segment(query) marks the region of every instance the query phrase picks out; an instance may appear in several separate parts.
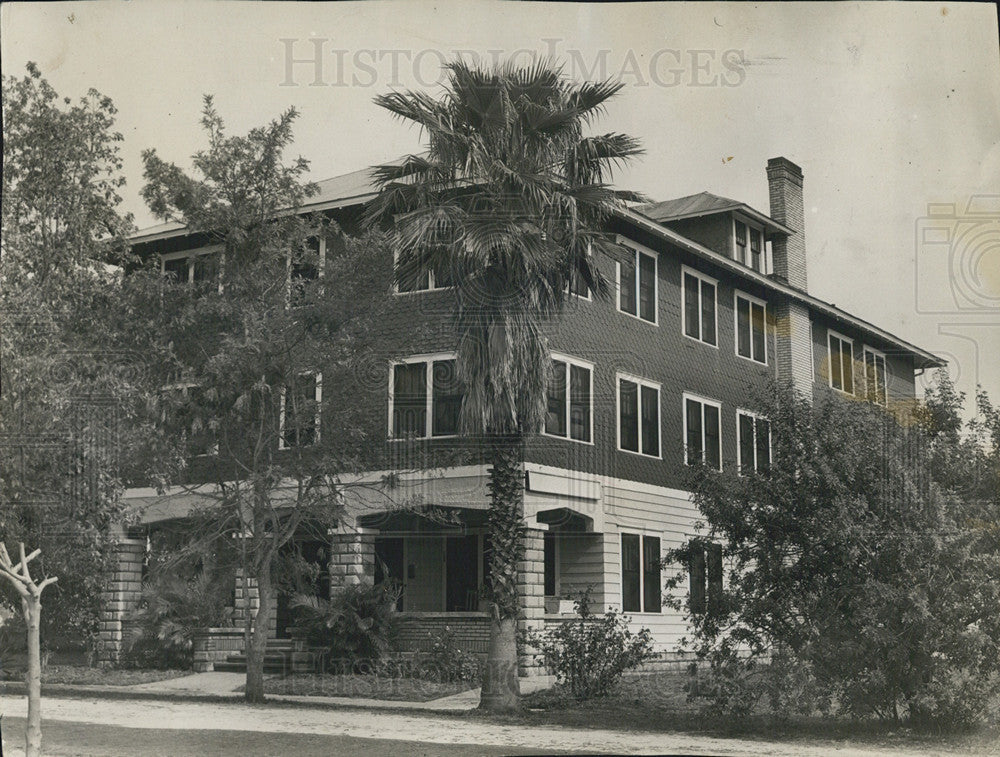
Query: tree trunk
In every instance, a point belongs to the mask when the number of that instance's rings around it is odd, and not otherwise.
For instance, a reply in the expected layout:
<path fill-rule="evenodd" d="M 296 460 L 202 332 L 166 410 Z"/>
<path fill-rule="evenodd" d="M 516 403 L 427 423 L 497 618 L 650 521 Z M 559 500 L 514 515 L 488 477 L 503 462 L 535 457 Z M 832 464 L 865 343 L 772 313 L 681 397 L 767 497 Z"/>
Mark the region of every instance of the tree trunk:
<path fill-rule="evenodd" d="M 41 707 L 40 700 L 41 678 L 40 633 L 40 617 L 41 607 L 40 596 L 30 595 L 22 598 L 22 608 L 27 627 L 27 670 L 25 679 L 28 697 L 28 705 L 25 732 L 25 757 L 41 757 Z"/>
<path fill-rule="evenodd" d="M 523 481 L 521 440 L 517 437 L 503 437 L 495 440 L 491 446 L 491 463 L 489 485 L 491 500 L 488 520 L 491 545 L 491 570 L 489 591 L 492 617 L 489 648 L 481 690 L 480 709 L 491 712 L 507 712 L 519 709 L 518 655 L 516 633 L 519 609 L 517 590 L 517 566 L 523 550 L 524 521 L 523 516 Z"/>
<path fill-rule="evenodd" d="M 258 609 L 255 616 L 249 646 L 246 653 L 247 665 L 247 672 L 245 690 L 245 701 L 249 703 L 263 703 L 265 699 L 263 685 L 264 667 L 270 617 L 273 603 L 270 566 L 267 565 L 255 576 L 258 590 Z"/>

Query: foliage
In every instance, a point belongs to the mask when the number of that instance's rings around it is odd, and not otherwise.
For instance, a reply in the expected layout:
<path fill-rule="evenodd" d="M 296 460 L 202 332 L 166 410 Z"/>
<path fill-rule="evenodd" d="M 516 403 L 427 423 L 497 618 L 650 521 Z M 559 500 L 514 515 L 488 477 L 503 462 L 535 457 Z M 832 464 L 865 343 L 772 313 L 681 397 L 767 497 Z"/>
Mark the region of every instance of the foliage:
<path fill-rule="evenodd" d="M 159 397 L 149 408 L 160 436 L 147 470 L 162 485 L 209 480 L 217 487 L 189 521 L 193 533 L 213 540 L 219 551 L 234 551 L 242 572 L 257 585 L 260 602 L 254 625 L 247 613 L 248 701 L 262 701 L 263 660 L 268 624 L 274 612 L 276 583 L 280 580 L 283 547 L 294 538 L 326 539 L 328 530 L 337 525 L 349 485 L 343 482 L 344 475 L 371 468 L 373 442 L 360 421 L 366 409 L 358 401 L 358 380 L 370 355 L 363 345 L 387 300 L 389 286 L 368 274 L 374 263 L 392 256 L 382 233 L 349 240 L 323 215 L 302 213 L 302 204 L 318 190 L 304 179 L 309 163 L 302 158 L 286 160 L 297 112 L 290 108 L 273 121 L 242 136 L 230 136 L 208 96 L 201 117 L 209 146 L 193 156 L 193 177 L 149 150 L 143 154 L 146 182 L 141 194 L 158 217 L 183 223 L 191 234 L 204 235 L 217 249 L 203 259 L 208 271 L 203 282 L 194 286 L 140 273 L 128 278 L 134 309 L 153 308 L 155 329 L 140 338 L 160 369 L 161 384 L 176 383 L 178 375 L 189 388 Z M 196 471 L 192 469 L 192 439 L 202 443 Z M 294 278 L 294 271 L 311 271 L 315 275 Z M 319 255 L 324 240 L 328 251 L 324 262 Z"/>
<path fill-rule="evenodd" d="M 342 662 L 352 668 L 357 663 L 373 664 L 388 655 L 391 649 L 395 631 L 395 607 L 401 590 L 387 582 L 375 585 L 359 584 L 349 585 L 337 590 L 329 600 L 310 595 L 298 595 L 291 605 L 296 611 L 296 627 L 312 644 L 329 649 L 331 661 L 338 664 Z"/>
<path fill-rule="evenodd" d="M 109 562 L 112 527 L 124 520 L 118 460 L 128 456 L 134 440 L 130 420 L 135 408 L 135 377 L 130 355 L 115 351 L 106 328 L 120 282 L 115 264 L 126 262 L 131 218 L 118 212 L 121 178 L 120 135 L 114 131 L 115 108 L 109 99 L 92 90 L 76 104 L 59 96 L 30 62 L 24 78 L 3 78 L 3 188 L 0 275 L 0 311 L 5 326 L 0 331 L 0 434 L 21 442 L 0 444 L 0 533 L 10 549 L 22 541 L 42 550 L 36 565 L 42 575 L 60 575 L 61 581 L 49 593 L 41 631 L 43 647 L 87 644 L 93 652 L 97 637 L 101 583 Z M 0 604 L 17 605 L 7 587 L 0 589 Z"/>
<path fill-rule="evenodd" d="M 607 184 L 613 169 L 641 152 L 637 141 L 623 134 L 585 135 L 585 130 L 622 86 L 609 82 L 575 84 L 545 60 L 522 68 L 511 62 L 481 69 L 460 61 L 449 64 L 445 90 L 437 100 L 422 92 L 395 92 L 377 97 L 375 102 L 403 121 L 418 126 L 427 139 L 426 153 L 373 169 L 379 194 L 366 211 L 369 224 L 395 224 L 397 256 L 395 279 L 404 287 L 429 274 L 455 283 L 458 376 L 465 388 L 460 414 L 462 431 L 469 435 L 484 435 L 489 441 L 491 573 L 485 592 L 495 611 L 482 705 L 495 709 L 512 709 L 516 703 L 516 570 L 521 551 L 523 524 L 519 479 L 523 436 L 538 431 L 544 418 L 550 361 L 542 322 L 559 313 L 568 297 L 570 279 L 579 278 L 598 296 L 607 297 L 610 289 L 594 263 L 593 252 L 613 253 L 612 241 L 601 230 L 601 222 L 635 194 L 613 190 Z"/>
<path fill-rule="evenodd" d="M 729 583 L 715 611 L 693 615 L 694 639 L 686 643 L 710 663 L 717 707 L 737 715 L 746 712 L 746 702 L 766 692 L 766 676 L 803 681 L 818 705 L 828 700 L 836 713 L 898 721 L 903 711 L 914 721 L 959 724 L 984 716 L 1000 694 L 1000 511 L 1000 447 L 996 412 L 983 392 L 977 397 L 979 416 L 962 427 L 960 396 L 943 374 L 924 407 L 912 416 L 897 416 L 876 406 L 823 396 L 810 403 L 780 387 L 760 402 L 771 422 L 774 461 L 769 473 L 742 475 L 698 469 L 691 477 L 695 499 L 706 519 L 710 536 L 724 544 Z M 764 666 L 777 648 L 788 657 L 788 665 Z M 683 548 L 667 558 L 684 561 Z M 671 604 L 682 610 L 686 602 L 674 597 Z M 780 698 L 771 703 L 779 710 L 788 707 Z M 676 586 L 684 576 L 676 576 L 667 583 Z"/>
<path fill-rule="evenodd" d="M 539 649 L 547 667 L 556 675 L 557 685 L 566 688 L 578 701 L 606 696 L 614 691 L 624 673 L 657 656 L 653 649 L 651 631 L 645 627 L 635 634 L 629 628 L 628 617 L 611 608 L 603 615 L 594 615 L 590 609 L 590 588 L 574 602 L 576 617 L 562 622 L 553 629 L 529 636 L 529 643 Z"/>
<path fill-rule="evenodd" d="M 461 649 L 455 639 L 455 633 L 447 625 L 437 637 L 430 634 L 431 645 L 429 651 L 418 656 L 420 663 L 418 669 L 422 671 L 422 676 L 441 683 L 452 682 L 466 682 L 474 684 L 479 683 L 482 673 L 482 662 L 479 656 Z"/>
<path fill-rule="evenodd" d="M 226 624 L 231 620 L 230 593 L 235 578 L 230 570 L 215 570 L 211 566 L 184 564 L 177 559 L 162 563 L 144 584 L 138 608 L 127 618 L 128 630 L 125 649 L 119 665 L 126 668 L 187 669 L 193 665 L 193 637 L 199 630 Z"/>
<path fill-rule="evenodd" d="M 0 607 L 0 679 L 7 678 L 22 677 L 26 669 L 27 659 L 26 634 L 26 628 L 22 614 L 13 612 L 5 613 Z"/>

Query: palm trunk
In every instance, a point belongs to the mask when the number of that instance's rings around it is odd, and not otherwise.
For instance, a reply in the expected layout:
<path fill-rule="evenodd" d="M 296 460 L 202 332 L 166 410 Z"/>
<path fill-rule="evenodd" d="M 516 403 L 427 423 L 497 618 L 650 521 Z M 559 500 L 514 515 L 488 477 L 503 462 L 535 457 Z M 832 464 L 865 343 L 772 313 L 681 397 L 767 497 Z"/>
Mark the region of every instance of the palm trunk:
<path fill-rule="evenodd" d="M 273 603 L 270 570 L 270 566 L 266 565 L 259 571 L 260 575 L 255 576 L 258 589 L 258 609 L 255 616 L 246 655 L 247 669 L 245 692 L 245 701 L 249 703 L 263 703 L 265 699 L 263 683 L 264 667 L 270 617 Z"/>
<path fill-rule="evenodd" d="M 25 757 L 39 757 L 41 753 L 41 710 L 40 699 L 41 677 L 40 636 L 40 617 L 41 607 L 40 596 L 30 595 L 22 598 L 22 607 L 27 627 L 27 662 L 26 683 L 28 699 L 27 719 L 25 729 Z"/>
<path fill-rule="evenodd" d="M 489 530 L 491 542 L 491 573 L 489 590 L 491 601 L 491 623 L 489 647 L 482 685 L 480 708 L 490 712 L 507 712 L 519 709 L 518 655 L 516 635 L 519 607 L 517 591 L 517 566 L 523 550 L 523 483 L 521 438 L 508 436 L 496 439 L 491 445 L 490 492 Z"/>

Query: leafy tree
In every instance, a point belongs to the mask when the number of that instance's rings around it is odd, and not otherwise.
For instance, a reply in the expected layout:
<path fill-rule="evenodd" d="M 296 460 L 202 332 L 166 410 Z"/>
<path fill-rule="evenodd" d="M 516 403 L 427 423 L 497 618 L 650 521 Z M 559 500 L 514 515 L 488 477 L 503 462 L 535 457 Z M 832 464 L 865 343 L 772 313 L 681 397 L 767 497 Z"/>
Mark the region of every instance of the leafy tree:
<path fill-rule="evenodd" d="M 748 711 L 758 694 L 782 688 L 768 677 L 785 670 L 784 688 L 802 693 L 801 703 L 827 702 L 845 714 L 899 720 L 903 711 L 916 720 L 960 724 L 981 718 L 1000 691 L 1000 512 L 996 416 L 985 395 L 980 395 L 981 419 L 961 428 L 961 397 L 944 377 L 915 418 L 898 418 L 876 406 L 828 397 L 811 403 L 780 389 L 761 402 L 771 421 L 774 461 L 767 473 L 696 471 L 693 481 L 694 498 L 708 522 L 709 537 L 722 542 L 728 569 L 728 587 L 705 612 L 695 613 L 693 648 L 712 665 L 716 706 L 729 711 Z M 694 557 L 689 547 L 674 552 L 668 559 L 689 561 Z M 760 663 L 769 658 L 779 663 L 768 668 Z"/>
<path fill-rule="evenodd" d="M 485 440 L 489 457 L 491 572 L 487 593 L 492 605 L 491 636 L 480 707 L 496 711 L 518 707 L 516 623 L 518 612 L 516 563 L 523 547 L 523 440 L 541 427 L 550 362 L 542 323 L 562 310 L 571 278 L 578 277 L 595 293 L 606 297 L 609 287 L 593 263 L 593 253 L 610 250 L 610 241 L 600 232 L 601 224 L 619 203 L 636 196 L 604 185 L 611 169 L 641 152 L 635 139 L 619 134 L 587 136 L 583 133 L 621 86 L 609 82 L 572 84 L 546 62 L 523 68 L 508 63 L 483 70 L 458 61 L 449 65 L 444 94 L 438 100 L 422 92 L 398 92 L 376 97 L 376 103 L 404 121 L 419 126 L 427 138 L 427 153 L 374 169 L 381 192 L 367 211 L 370 224 L 396 219 L 398 259 L 395 279 L 409 284 L 432 271 L 456 284 L 457 366 L 465 390 L 460 418 L 465 434 Z"/>
<path fill-rule="evenodd" d="M 130 217 L 119 213 L 121 178 L 120 135 L 113 130 L 116 111 L 111 101 L 92 90 L 77 103 L 59 97 L 31 62 L 24 78 L 3 77 L 3 180 L 0 307 L 4 324 L 0 337 L 0 537 L 12 552 L 20 541 L 42 550 L 34 569 L 44 575 L 60 575 L 41 625 L 42 646 L 86 643 L 92 652 L 96 644 L 101 590 L 117 525 L 123 520 L 117 452 L 133 442 L 129 423 L 136 383 L 129 356 L 110 349 L 105 319 L 116 298 L 118 264 L 127 261 Z M 11 592 L 0 591 L 0 602 L 17 603 Z"/>
<path fill-rule="evenodd" d="M 191 262 L 207 273 L 193 284 L 168 278 L 153 283 L 158 294 L 150 297 L 148 273 L 130 276 L 134 308 L 151 307 L 156 317 L 140 319 L 157 327 L 140 339 L 149 341 L 164 387 L 153 408 L 162 437 L 150 468 L 163 484 L 214 483 L 207 505 L 190 514 L 192 548 L 215 550 L 221 560 L 231 559 L 258 593 L 258 609 L 245 615 L 248 702 L 263 701 L 263 661 L 285 546 L 303 534 L 327 540 L 329 529 L 337 528 L 352 486 L 344 475 L 368 469 L 377 445 L 363 431 L 364 406 L 357 401 L 358 372 L 367 355 L 363 344 L 388 296 L 388 283 L 366 275 L 373 262 L 390 254 L 383 234 L 348 240 L 326 218 L 300 213 L 302 203 L 317 190 L 303 179 L 309 164 L 302 158 L 285 163 L 296 114 L 294 108 L 244 136 L 228 136 L 210 97 L 206 97 L 202 120 L 209 146 L 193 156 L 196 178 L 146 150 L 144 198 L 157 216 L 184 223 L 191 234 L 205 236 L 210 253 Z M 328 240 L 326 261 L 319 259 L 319 238 Z"/>

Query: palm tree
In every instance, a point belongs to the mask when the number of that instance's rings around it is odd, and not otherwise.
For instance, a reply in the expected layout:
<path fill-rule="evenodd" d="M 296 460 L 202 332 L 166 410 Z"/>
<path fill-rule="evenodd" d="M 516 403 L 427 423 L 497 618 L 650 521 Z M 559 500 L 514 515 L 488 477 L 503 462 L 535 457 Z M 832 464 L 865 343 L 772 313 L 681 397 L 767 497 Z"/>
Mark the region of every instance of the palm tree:
<path fill-rule="evenodd" d="M 584 131 L 623 85 L 609 82 L 575 84 L 564 78 L 560 68 L 544 60 L 524 68 L 508 63 L 482 69 L 459 61 L 448 64 L 445 91 L 438 100 L 423 92 L 396 92 L 376 97 L 375 102 L 402 120 L 419 125 L 428 138 L 427 152 L 373 168 L 379 194 L 367 209 L 367 221 L 372 224 L 394 219 L 398 237 L 397 282 L 412 282 L 433 269 L 456 284 L 457 370 L 465 388 L 461 414 L 462 432 L 483 440 L 489 459 L 491 574 L 486 591 L 493 619 L 480 707 L 494 712 L 518 707 L 516 624 L 518 615 L 517 564 L 523 550 L 523 447 L 526 437 L 541 430 L 551 360 L 542 325 L 564 307 L 571 278 L 606 298 L 610 289 L 594 263 L 595 252 L 611 252 L 612 241 L 600 231 L 602 222 L 625 201 L 642 199 L 636 194 L 611 189 L 605 182 L 611 171 L 641 152 L 637 139 L 618 133 L 585 137 Z"/>

